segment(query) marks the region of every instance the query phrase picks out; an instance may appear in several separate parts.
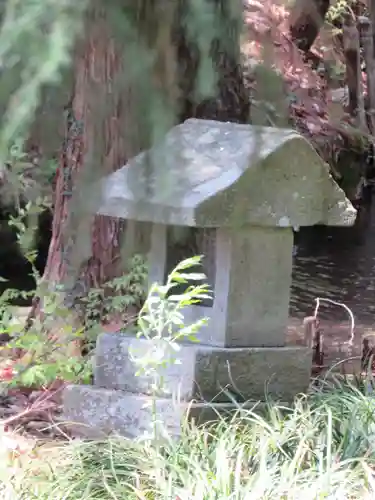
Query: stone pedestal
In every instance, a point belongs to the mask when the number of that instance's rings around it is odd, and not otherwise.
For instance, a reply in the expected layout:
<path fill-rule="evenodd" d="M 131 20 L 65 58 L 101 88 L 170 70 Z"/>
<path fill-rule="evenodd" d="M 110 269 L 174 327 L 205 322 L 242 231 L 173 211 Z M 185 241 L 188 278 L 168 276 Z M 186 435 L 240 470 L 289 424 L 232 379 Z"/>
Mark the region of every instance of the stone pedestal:
<path fill-rule="evenodd" d="M 163 377 L 163 389 L 158 395 L 152 392 L 152 379 L 136 375 L 137 370 L 128 353 L 133 352 L 138 356 L 147 355 L 152 348 L 152 342 L 121 334 L 106 334 L 99 335 L 95 363 L 94 387 L 71 386 L 64 394 L 64 408 L 69 420 L 80 423 L 79 433 L 88 436 L 111 430 L 134 437 L 150 431 L 153 419 L 152 410 L 156 408 L 157 416 L 171 434 L 177 435 L 188 410 L 190 416 L 202 421 L 224 411 L 235 410 L 234 399 L 240 404 L 260 401 L 275 400 L 287 403 L 292 401 L 296 394 L 305 391 L 309 383 L 312 352 L 309 348 L 299 347 L 267 348 L 225 348 L 188 344 L 182 344 L 177 356 L 180 364 L 174 364 L 166 352 L 166 367 L 158 369 L 158 374 Z M 155 407 L 151 406 L 152 394 L 157 398 Z"/>
<path fill-rule="evenodd" d="M 131 353 L 142 358 L 150 358 L 150 352 L 155 346 L 154 342 L 122 334 L 103 334 L 99 336 L 96 351 L 94 380 L 95 388 L 90 390 L 91 397 L 85 401 L 83 394 L 88 390 L 78 386 L 72 387 L 65 393 L 65 410 L 70 419 L 84 424 L 95 421 L 95 428 L 105 433 L 107 428 L 123 433 L 128 428 L 128 435 L 139 436 L 148 430 L 153 419 L 152 408 L 156 409 L 170 433 L 177 434 L 187 409 L 195 402 L 193 415 L 197 416 L 207 406 L 219 412 L 222 404 L 236 406 L 233 402 L 276 400 L 286 403 L 292 401 L 296 394 L 307 390 L 311 373 L 312 351 L 307 347 L 285 347 L 292 262 L 293 233 L 290 228 L 244 228 L 238 229 L 215 229 L 209 232 L 210 242 L 205 244 L 205 238 L 198 237 L 200 244 L 204 245 L 214 293 L 214 299 L 211 306 L 192 305 L 185 310 L 185 323 L 189 324 L 203 317 L 209 318 L 208 325 L 198 333 L 198 343 L 181 342 L 179 352 L 165 352 L 163 358 L 166 366 L 157 370 L 163 381 L 162 391 L 153 393 L 153 379 L 137 375 L 137 368 L 131 358 Z M 168 264 L 173 247 L 167 241 L 167 226 L 157 224 L 152 227 L 149 258 L 151 282 L 163 282 L 170 269 Z M 151 399 L 156 396 L 156 404 L 151 406 Z M 178 364 L 174 363 L 173 355 L 178 358 Z M 77 403 L 82 410 L 77 411 Z"/>
<path fill-rule="evenodd" d="M 159 374 L 164 376 L 163 392 L 157 396 L 153 408 L 172 434 L 177 434 L 188 407 L 190 415 L 210 414 L 242 405 L 244 401 L 272 399 L 288 402 L 299 392 L 307 391 L 313 355 L 309 348 L 285 347 L 291 279 L 293 246 L 292 228 L 320 223 L 331 225 L 352 225 L 356 212 L 332 178 L 325 164 L 308 142 L 295 131 L 191 119 L 170 130 L 164 140 L 154 146 L 150 151 L 141 153 L 103 181 L 96 213 L 130 220 L 126 256 L 131 255 L 138 245 L 142 253 L 141 238 L 137 238 L 142 223 L 150 224 L 150 240 L 143 238 L 149 246 L 149 282 L 164 283 L 171 268 L 184 257 L 204 255 L 203 267 L 213 291 L 213 300 L 188 307 L 184 312 L 186 325 L 205 316 L 209 324 L 197 334 L 198 344 L 181 343 L 181 349 L 176 354 L 181 364 L 170 364 Z M 151 347 L 147 341 L 124 336 L 101 335 L 96 352 L 95 387 L 70 386 L 64 393 L 65 417 L 105 433 L 113 430 L 133 437 L 149 431 L 153 418 L 151 406 L 151 380 L 138 376 L 129 356 L 131 348 L 146 352 Z M 193 249 L 186 245 L 186 235 L 193 235 Z"/>
<path fill-rule="evenodd" d="M 138 357 L 148 357 L 154 345 L 151 341 L 140 339 L 124 334 L 103 334 L 98 337 L 95 361 L 94 388 L 71 386 L 64 394 L 65 415 L 71 421 L 80 422 L 79 435 L 93 436 L 112 431 L 132 437 L 138 437 L 152 430 L 152 424 L 155 418 L 162 421 L 170 434 L 178 435 L 186 415 L 203 420 L 223 411 L 227 411 L 245 403 L 270 400 L 290 403 L 295 396 L 308 388 L 312 363 L 312 350 L 308 347 L 285 347 L 292 267 L 293 235 L 291 228 L 250 227 L 237 228 L 215 228 L 201 234 L 199 227 L 195 235 L 200 244 L 195 253 L 205 253 L 204 263 L 213 292 L 211 304 L 190 306 L 184 311 L 185 323 L 190 324 L 203 317 L 208 317 L 208 323 L 197 335 L 198 343 L 180 342 L 177 365 L 169 352 L 164 353 L 165 368 L 160 368 L 158 374 L 163 380 L 162 391 L 156 395 L 153 391 L 153 379 L 137 375 L 137 369 L 130 356 L 131 351 Z M 150 282 L 164 282 L 176 259 L 176 248 L 168 239 L 168 225 L 152 224 L 149 256 Z M 177 260 L 190 256 L 188 246 L 182 237 L 180 243 L 187 248 L 187 255 L 178 255 Z M 181 227 L 175 234 L 185 235 Z M 131 226 L 133 233 L 137 233 L 137 226 Z"/>
<path fill-rule="evenodd" d="M 152 410 L 150 397 L 138 394 L 132 394 L 117 390 L 111 390 L 87 386 L 69 385 L 64 392 L 64 408 L 67 419 L 67 425 L 75 435 L 96 439 L 101 439 L 112 432 L 131 438 L 138 438 L 145 435 L 149 435 L 155 424 L 155 417 Z M 156 418 L 162 426 L 162 430 L 168 432 L 168 436 L 178 438 L 187 419 L 192 419 L 197 423 L 211 422 L 220 417 L 230 417 L 234 412 L 252 410 L 258 413 L 267 410 L 267 404 L 260 402 L 247 402 L 241 405 L 234 405 L 230 403 L 185 402 L 179 401 L 175 398 L 166 398 L 158 397 L 155 402 Z"/>
<path fill-rule="evenodd" d="M 163 379 L 163 390 L 158 396 L 178 394 L 179 398 L 186 401 L 195 400 L 208 401 L 214 399 L 218 402 L 228 402 L 228 393 L 235 394 L 242 400 L 262 400 L 268 394 L 271 398 L 286 401 L 292 400 L 296 394 L 305 390 L 309 382 L 311 359 L 311 349 L 302 347 L 264 348 L 223 348 L 204 345 L 182 344 L 178 353 L 165 352 L 166 368 L 158 368 L 158 373 Z M 137 369 L 129 356 L 129 352 L 136 353 L 136 356 L 145 357 L 152 351 L 153 342 L 121 334 L 103 334 L 98 338 L 94 378 L 95 385 L 104 388 L 148 395 L 152 393 L 151 388 L 152 380 L 142 376 L 136 376 Z M 178 364 L 173 363 L 175 356 L 178 360 Z"/>

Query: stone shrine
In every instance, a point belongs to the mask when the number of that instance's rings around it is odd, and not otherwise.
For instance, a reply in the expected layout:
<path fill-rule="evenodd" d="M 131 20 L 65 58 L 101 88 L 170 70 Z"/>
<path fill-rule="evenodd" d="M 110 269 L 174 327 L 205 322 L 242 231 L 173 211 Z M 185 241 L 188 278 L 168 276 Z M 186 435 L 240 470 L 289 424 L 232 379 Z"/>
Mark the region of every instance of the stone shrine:
<path fill-rule="evenodd" d="M 96 213 L 126 219 L 129 225 L 128 253 L 145 252 L 145 239 L 136 236 L 148 230 L 149 281 L 163 283 L 169 271 L 184 257 L 204 253 L 203 268 L 213 291 L 213 300 L 185 309 L 186 324 L 203 317 L 210 319 L 198 334 L 199 343 L 182 342 L 178 356 L 181 363 L 161 369 L 169 396 L 160 393 L 155 403 L 158 414 L 171 433 L 178 433 L 181 420 L 188 406 L 192 415 L 198 415 L 205 407 L 215 411 L 231 407 L 228 392 L 243 401 L 260 401 L 267 397 L 286 402 L 308 388 L 313 354 L 309 347 L 285 346 L 292 270 L 293 229 L 318 224 L 345 226 L 354 224 L 356 212 L 330 174 L 327 166 L 307 141 L 293 130 L 190 119 L 169 132 L 162 143 L 130 160 L 127 165 L 103 180 Z M 151 409 L 144 404 L 150 400 L 151 382 L 147 377 L 135 375 L 137 370 L 128 356 L 130 347 L 147 352 L 149 341 L 124 334 L 101 334 L 98 339 L 95 363 L 94 386 L 69 386 L 64 393 L 65 416 L 70 421 L 85 425 L 85 435 L 114 431 L 134 438 L 150 429 Z M 186 255 L 186 241 L 196 241 L 190 255 Z M 177 253 L 178 246 L 185 248 L 185 255 Z"/>

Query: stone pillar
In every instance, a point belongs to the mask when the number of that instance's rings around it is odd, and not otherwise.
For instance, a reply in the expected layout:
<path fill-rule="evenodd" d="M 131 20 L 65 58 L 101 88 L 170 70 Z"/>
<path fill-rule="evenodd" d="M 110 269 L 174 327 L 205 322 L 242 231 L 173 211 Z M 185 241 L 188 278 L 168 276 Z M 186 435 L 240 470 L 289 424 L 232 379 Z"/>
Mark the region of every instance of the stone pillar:
<path fill-rule="evenodd" d="M 185 311 L 186 322 L 192 322 L 201 317 L 209 317 L 209 323 L 199 334 L 199 340 L 205 344 L 224 347 L 276 347 L 285 345 L 287 327 L 292 268 L 293 233 L 291 228 L 278 228 L 251 227 L 238 229 L 216 229 L 215 245 L 211 248 L 214 255 L 205 256 L 208 259 L 212 258 L 215 263 L 214 298 L 212 308 L 195 305 Z M 161 236 L 158 244 L 150 253 L 151 268 L 156 268 L 162 253 Z M 160 226 L 153 232 L 162 234 Z"/>
<path fill-rule="evenodd" d="M 226 345 L 251 347 L 266 346 L 274 347 L 285 345 L 287 328 L 292 270 L 293 235 L 292 228 L 259 228 L 251 227 L 242 231 L 231 230 L 228 236 L 231 240 L 230 259 L 231 263 L 227 307 L 227 320 Z M 219 239 L 226 236 L 220 234 Z"/>
<path fill-rule="evenodd" d="M 126 267 L 128 262 L 136 253 L 147 257 L 148 252 L 150 251 L 151 243 L 152 224 L 147 222 L 143 222 L 132 220 L 127 220 L 124 235 L 124 241 L 121 247 L 121 254 L 122 260 Z"/>
<path fill-rule="evenodd" d="M 151 241 L 148 259 L 149 263 L 149 275 L 148 279 L 150 287 L 154 283 L 164 283 L 166 271 L 167 249 L 167 226 L 162 224 L 153 224 L 151 231 Z"/>

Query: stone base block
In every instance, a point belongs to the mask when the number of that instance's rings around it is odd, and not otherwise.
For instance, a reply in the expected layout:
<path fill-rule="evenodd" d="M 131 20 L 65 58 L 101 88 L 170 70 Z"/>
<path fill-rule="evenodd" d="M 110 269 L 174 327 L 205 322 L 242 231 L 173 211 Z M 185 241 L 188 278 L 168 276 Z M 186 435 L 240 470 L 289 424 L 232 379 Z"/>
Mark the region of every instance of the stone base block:
<path fill-rule="evenodd" d="M 127 393 L 120 391 L 104 389 L 86 386 L 71 385 L 65 388 L 63 395 L 63 401 L 65 424 L 75 436 L 97 439 L 104 438 L 107 434 L 115 433 L 132 439 L 140 437 L 151 432 L 156 418 L 162 423 L 163 429 L 167 430 L 169 436 L 179 437 L 182 428 L 188 417 L 200 424 L 216 420 L 220 417 L 229 416 L 240 409 L 251 409 L 258 413 L 266 410 L 265 402 L 249 402 L 237 406 L 230 403 L 210 403 L 206 402 L 194 403 L 180 402 L 165 398 L 157 398 L 153 410 L 151 397 Z"/>
<path fill-rule="evenodd" d="M 291 401 L 298 393 L 307 391 L 311 374 L 312 354 L 311 348 L 290 346 L 278 348 L 225 348 L 206 346 L 199 344 L 181 344 L 179 352 L 164 352 L 162 357 L 167 366 L 158 368 L 159 373 L 163 378 L 163 388 L 170 394 L 178 396 L 180 400 L 210 400 L 215 398 L 215 402 L 230 401 L 228 393 L 234 395 L 236 400 L 265 400 L 267 396 L 275 400 Z M 123 334 L 101 334 L 97 343 L 94 379 L 96 386 L 111 389 L 140 394 L 151 394 L 151 385 L 152 381 L 150 377 L 136 375 L 137 367 L 129 355 L 131 351 L 138 357 L 151 357 L 155 346 L 151 341 L 136 338 Z M 177 359 L 179 364 L 173 364 L 173 360 L 168 357 L 172 355 Z"/>
<path fill-rule="evenodd" d="M 82 386 L 72 385 L 65 388 L 63 395 L 64 418 L 73 434 L 93 438 L 101 437 L 114 432 L 130 438 L 135 438 L 152 431 L 153 414 L 152 401 L 150 397 L 136 395 L 114 390 L 102 389 L 89 386 Z M 157 416 L 172 435 L 178 435 L 185 410 L 179 405 L 174 405 L 172 399 L 157 399 L 155 409 Z"/>

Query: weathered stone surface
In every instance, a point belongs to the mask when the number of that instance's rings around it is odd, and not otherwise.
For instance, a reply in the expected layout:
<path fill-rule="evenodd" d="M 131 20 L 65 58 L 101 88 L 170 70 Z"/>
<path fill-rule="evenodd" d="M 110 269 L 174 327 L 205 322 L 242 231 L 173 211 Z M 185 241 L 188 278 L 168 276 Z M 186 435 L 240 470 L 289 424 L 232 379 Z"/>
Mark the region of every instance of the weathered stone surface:
<path fill-rule="evenodd" d="M 79 386 L 71 385 L 64 390 L 63 403 L 65 421 L 69 423 L 73 432 L 77 434 L 95 438 L 114 432 L 130 438 L 136 438 L 152 431 L 152 424 L 155 420 L 151 403 L 152 398 L 133 394 L 128 394 L 121 391 L 94 388 L 90 386 Z M 180 426 L 184 416 L 186 405 L 178 404 L 171 399 L 155 399 L 156 414 L 170 434 L 178 435 L 180 431 Z"/>
<path fill-rule="evenodd" d="M 323 223 L 329 225 L 350 225 L 355 221 L 356 212 L 341 190 L 329 174 L 328 168 L 310 144 L 300 135 L 292 130 L 195 119 L 190 119 L 171 130 L 162 143 L 130 160 L 127 165 L 105 179 L 98 190 L 101 194 L 90 209 L 100 214 L 155 223 L 207 227 L 241 226 L 246 224 L 285 227 L 295 227 Z"/>
<path fill-rule="evenodd" d="M 129 355 L 130 352 L 142 358 L 161 355 L 167 366 L 158 368 L 158 372 L 163 378 L 163 391 L 158 395 L 178 395 L 179 400 L 209 400 L 214 398 L 217 402 L 228 401 L 228 396 L 223 390 L 238 394 L 242 400 L 265 400 L 267 396 L 275 400 L 291 401 L 296 394 L 307 391 L 311 371 L 312 353 L 309 348 L 299 347 L 271 348 L 216 348 L 194 344 L 181 344 L 177 353 L 166 350 L 161 354 L 160 345 L 145 339 L 138 339 L 122 334 L 104 334 L 99 335 L 96 353 L 96 364 L 94 378 L 95 386 L 143 394 L 151 394 L 152 378 L 136 374 L 137 368 Z M 179 364 L 172 364 L 177 357 Z"/>
<path fill-rule="evenodd" d="M 163 427 L 168 433 L 170 437 L 178 437 L 186 420 L 187 416 L 199 423 L 215 420 L 219 416 L 224 417 L 239 412 L 242 407 L 245 411 L 252 410 L 257 413 L 265 411 L 267 405 L 257 402 L 247 402 L 243 404 L 236 405 L 229 403 L 189 403 L 179 402 L 171 399 L 155 398 L 156 413 L 154 415 L 151 403 L 153 399 L 149 396 L 132 394 L 121 391 L 103 389 L 86 386 L 71 385 L 64 390 L 64 411 L 65 423 L 74 435 L 91 438 L 102 438 L 106 435 L 114 433 L 131 438 L 137 438 L 150 433 L 153 423 L 157 419 L 162 423 Z"/>

